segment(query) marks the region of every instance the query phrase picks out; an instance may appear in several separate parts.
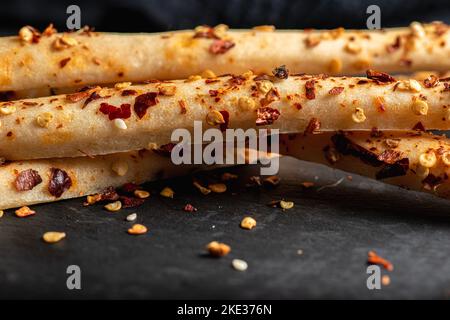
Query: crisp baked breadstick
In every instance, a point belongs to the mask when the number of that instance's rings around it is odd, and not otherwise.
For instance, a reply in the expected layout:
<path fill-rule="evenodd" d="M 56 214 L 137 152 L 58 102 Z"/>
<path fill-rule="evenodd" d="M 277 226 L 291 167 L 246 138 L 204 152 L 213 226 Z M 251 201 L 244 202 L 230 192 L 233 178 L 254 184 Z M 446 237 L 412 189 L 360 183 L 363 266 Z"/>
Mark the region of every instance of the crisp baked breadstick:
<path fill-rule="evenodd" d="M 203 122 L 203 128 L 270 128 L 276 128 L 285 133 L 294 132 L 314 133 L 318 131 L 357 130 L 371 130 L 376 127 L 381 130 L 450 129 L 448 118 L 450 102 L 449 79 L 439 81 L 435 78 L 423 84 L 413 80 L 396 81 L 386 74 L 368 71 L 369 78 L 356 77 L 290 76 L 286 79 L 258 77 L 249 74 L 188 81 L 154 82 L 149 84 L 126 87 L 120 85 L 115 88 L 92 89 L 74 94 L 0 103 L 0 156 L 10 160 L 21 160 L 37 158 L 69 157 L 123 152 L 167 144 L 174 130 L 180 128 L 185 128 L 192 132 L 195 120 Z"/>
<path fill-rule="evenodd" d="M 148 181 L 188 174 L 194 170 L 201 168 L 206 169 L 207 165 L 197 166 L 193 165 L 189 166 L 177 165 L 172 164 L 170 158 L 148 151 L 140 151 L 100 156 L 94 158 L 83 157 L 64 159 L 47 159 L 28 161 L 17 161 L 0 165 L 0 209 L 5 209 L 84 196 L 100 192 L 109 186 L 118 187 L 130 182 L 139 184 Z"/>
<path fill-rule="evenodd" d="M 311 31 L 285 30 L 275 31 L 270 27 L 257 27 L 253 30 L 227 30 L 226 26 L 220 25 L 213 29 L 201 27 L 193 31 L 183 31 L 154 34 L 129 34 L 97 33 L 84 29 L 77 33 L 55 34 L 53 28 L 47 28 L 42 35 L 30 27 L 21 28 L 18 36 L 0 38 L 0 91 L 19 90 L 44 87 L 69 87 L 75 85 L 110 83 L 127 80 L 135 82 L 151 79 L 181 79 L 210 69 L 217 74 L 242 73 L 249 69 L 257 73 L 270 73 L 274 67 L 285 64 L 292 73 L 358 74 L 369 68 L 392 72 L 409 72 L 420 70 L 450 70 L 450 34 L 448 26 L 442 23 L 424 24 L 414 23 L 408 28 L 397 28 L 374 31 L 337 29 L 326 31 Z"/>
<path fill-rule="evenodd" d="M 365 132 L 342 132 L 340 133 L 329 133 L 309 136 L 295 135 L 281 137 L 280 152 L 285 155 L 289 155 L 299 159 L 323 164 L 349 172 L 358 174 L 410 189 L 433 193 L 441 197 L 450 198 L 450 140 L 445 137 L 422 133 L 412 132 L 408 133 L 390 132 L 379 132 L 370 134 Z"/>

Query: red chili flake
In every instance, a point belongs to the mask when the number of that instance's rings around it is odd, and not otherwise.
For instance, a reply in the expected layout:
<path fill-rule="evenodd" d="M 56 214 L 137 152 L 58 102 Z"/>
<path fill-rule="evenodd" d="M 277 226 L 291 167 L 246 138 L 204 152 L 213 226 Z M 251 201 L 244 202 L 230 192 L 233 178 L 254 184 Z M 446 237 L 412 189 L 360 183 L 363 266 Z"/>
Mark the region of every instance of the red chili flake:
<path fill-rule="evenodd" d="M 182 114 L 186 114 L 187 110 L 186 106 L 186 102 L 183 100 L 179 100 L 178 103 L 180 107 L 180 113 Z"/>
<path fill-rule="evenodd" d="M 51 168 L 51 173 L 48 188 L 48 192 L 49 190 L 50 194 L 58 198 L 67 190 L 72 186 L 72 181 L 68 174 L 63 170 L 56 168 Z"/>
<path fill-rule="evenodd" d="M 387 83 L 394 82 L 397 80 L 388 74 L 369 69 L 369 70 L 366 71 L 367 78 L 374 80 L 375 80 L 380 83 Z"/>
<path fill-rule="evenodd" d="M 136 197 L 120 196 L 119 199 L 120 200 L 122 204 L 122 208 L 131 208 L 136 207 L 142 205 L 145 201 L 145 199 L 137 198 Z"/>
<path fill-rule="evenodd" d="M 369 83 L 369 81 L 365 80 L 360 80 L 356 83 L 359 85 L 361 85 Z"/>
<path fill-rule="evenodd" d="M 280 98 L 280 94 L 277 88 L 272 88 L 266 95 L 263 99 L 260 100 L 261 106 L 264 107 L 275 101 L 279 100 Z"/>
<path fill-rule="evenodd" d="M 423 80 L 424 86 L 427 88 L 432 88 L 438 85 L 439 84 L 439 80 L 438 77 L 434 76 L 435 75 L 430 75 L 430 76 Z"/>
<path fill-rule="evenodd" d="M 90 196 L 89 202 L 84 202 L 83 205 L 86 206 L 92 205 L 99 202 L 110 201 L 115 201 L 119 199 L 119 195 L 115 189 L 114 187 L 110 186 L 104 190 L 100 193 Z"/>
<path fill-rule="evenodd" d="M 232 75 L 230 79 L 227 81 L 229 81 L 231 85 L 242 85 L 246 80 L 243 76 L 239 75 L 238 76 Z"/>
<path fill-rule="evenodd" d="M 220 126 L 219 126 L 221 131 L 225 131 L 228 127 L 229 123 L 229 120 L 230 116 L 228 111 L 224 110 L 218 112 L 222 113 L 221 114 L 224 120 L 224 123 L 220 124 Z"/>
<path fill-rule="evenodd" d="M 394 43 L 389 45 L 387 45 L 386 49 L 388 53 L 392 53 L 397 50 L 401 47 L 401 37 L 399 36 L 397 36 Z"/>
<path fill-rule="evenodd" d="M 331 95 L 338 95 L 343 92 L 344 88 L 345 87 L 332 87 L 334 88 L 330 89 L 328 93 Z"/>
<path fill-rule="evenodd" d="M 92 92 L 90 96 L 86 99 L 82 107 L 83 110 L 90 102 L 91 102 L 100 98 L 102 97 L 96 92 L 98 91 L 93 91 L 95 92 Z"/>
<path fill-rule="evenodd" d="M 400 64 L 400 65 L 408 67 L 411 67 L 412 63 L 412 60 L 410 59 L 403 58 L 399 60 Z"/>
<path fill-rule="evenodd" d="M 22 104 L 25 106 L 35 106 L 39 104 L 35 102 L 34 102 L 24 101 Z"/>
<path fill-rule="evenodd" d="M 289 71 L 284 64 L 280 66 L 275 68 L 272 72 L 275 77 L 281 79 L 287 79 L 289 75 Z"/>
<path fill-rule="evenodd" d="M 70 102 L 77 102 L 83 99 L 88 97 L 89 96 L 89 92 L 83 91 L 81 92 L 74 93 L 72 94 L 68 94 L 66 95 L 66 99 Z"/>
<path fill-rule="evenodd" d="M 312 118 L 308 124 L 304 132 L 304 135 L 311 134 L 316 134 L 320 132 L 321 123 L 320 122 L 317 118 Z"/>
<path fill-rule="evenodd" d="M 106 115 L 108 115 L 109 120 L 113 120 L 119 118 L 123 119 L 127 119 L 131 117 L 131 108 L 130 104 L 122 104 L 119 108 L 111 105 L 107 103 L 101 103 L 99 111 Z"/>
<path fill-rule="evenodd" d="M 202 26 L 204 27 L 202 31 L 198 31 L 194 34 L 193 38 L 197 38 L 214 39 L 221 39 L 215 34 L 214 29 L 209 26 Z"/>
<path fill-rule="evenodd" d="M 386 150 L 379 155 L 378 154 L 377 160 L 390 164 L 392 164 L 398 161 L 402 158 L 402 153 L 398 151 L 392 150 L 388 149 L 390 150 Z"/>
<path fill-rule="evenodd" d="M 134 183 L 128 182 L 130 183 L 125 183 L 121 188 L 122 191 L 126 193 L 133 193 L 134 191 L 139 189 L 139 185 L 138 185 Z"/>
<path fill-rule="evenodd" d="M 425 131 L 425 128 L 423 124 L 419 121 L 420 122 L 416 123 L 412 129 L 412 130 L 419 131 Z"/>
<path fill-rule="evenodd" d="M 17 191 L 25 191 L 32 190 L 34 187 L 42 182 L 42 178 L 41 177 L 37 171 L 32 169 L 28 169 L 28 170 L 21 171 L 17 177 L 16 176 L 15 183 L 14 183 Z"/>
<path fill-rule="evenodd" d="M 450 91 L 450 87 L 449 83 L 444 83 L 444 88 L 443 92 L 445 92 Z"/>
<path fill-rule="evenodd" d="M 125 89 L 127 90 L 123 90 L 121 93 L 122 96 L 128 96 L 137 94 L 137 91 L 135 90 L 129 89 Z"/>
<path fill-rule="evenodd" d="M 158 154 L 162 156 L 170 157 L 171 153 L 173 149 L 176 145 L 175 143 L 169 143 L 161 146 L 157 149 L 155 149 L 151 150 Z"/>
<path fill-rule="evenodd" d="M 299 103 L 294 103 L 294 106 L 298 109 L 296 110 L 301 110 L 302 109 L 302 105 Z"/>
<path fill-rule="evenodd" d="M 220 80 L 218 79 L 205 79 L 205 84 L 208 84 L 220 82 Z"/>
<path fill-rule="evenodd" d="M 59 62 L 60 68 L 64 68 L 71 59 L 71 57 L 69 57 L 64 59 L 63 59 Z"/>
<path fill-rule="evenodd" d="M 219 91 L 217 90 L 209 90 L 209 95 L 212 97 L 217 97 L 219 93 Z"/>
<path fill-rule="evenodd" d="M 209 52 L 213 54 L 223 54 L 235 46 L 235 43 L 231 42 L 233 41 L 225 40 L 217 39 L 216 41 L 215 39 L 209 48 Z"/>
<path fill-rule="evenodd" d="M 189 212 L 195 212 L 197 211 L 197 207 L 196 209 L 193 205 L 189 204 L 186 204 L 184 208 L 183 209 L 184 211 Z"/>
<path fill-rule="evenodd" d="M 385 269 L 389 271 L 393 271 L 394 268 L 392 263 L 385 259 L 379 256 L 373 251 L 369 251 L 368 256 L 368 263 L 371 264 L 375 264 L 382 265 Z"/>
<path fill-rule="evenodd" d="M 278 119 L 280 115 L 280 111 L 276 109 L 268 107 L 262 107 L 257 109 L 257 114 L 256 125 L 258 126 L 265 125 L 269 125 L 271 124 Z"/>
<path fill-rule="evenodd" d="M 150 92 L 137 96 L 135 99 L 134 109 L 139 118 L 142 119 L 145 115 L 147 111 L 148 108 L 154 106 L 159 102 L 157 97 L 158 93 L 156 92 Z"/>
<path fill-rule="evenodd" d="M 305 88 L 306 98 L 310 100 L 316 99 L 315 98 L 315 86 L 316 80 L 312 79 L 314 80 L 310 80 L 305 83 Z"/>

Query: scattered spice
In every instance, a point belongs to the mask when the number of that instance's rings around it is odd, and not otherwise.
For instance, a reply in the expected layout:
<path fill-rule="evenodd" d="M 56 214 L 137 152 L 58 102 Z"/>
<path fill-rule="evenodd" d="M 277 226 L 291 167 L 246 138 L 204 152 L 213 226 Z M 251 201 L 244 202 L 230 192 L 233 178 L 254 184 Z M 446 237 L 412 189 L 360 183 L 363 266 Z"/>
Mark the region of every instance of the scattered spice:
<path fill-rule="evenodd" d="M 150 193 L 148 191 L 142 190 L 136 190 L 135 189 L 134 194 L 137 198 L 143 199 L 147 199 L 146 198 L 150 197 Z"/>
<path fill-rule="evenodd" d="M 15 211 L 16 216 L 20 218 L 27 217 L 35 214 L 36 213 L 33 209 L 32 211 L 28 206 L 24 206 L 16 210 Z"/>
<path fill-rule="evenodd" d="M 220 243 L 216 241 L 213 241 L 209 243 L 206 248 L 210 255 L 214 257 L 221 257 L 227 255 L 231 250 L 230 246 L 227 245 L 223 243 Z"/>
<path fill-rule="evenodd" d="M 280 111 L 276 109 L 268 107 L 262 107 L 257 109 L 257 114 L 256 125 L 258 126 L 265 125 L 269 125 L 271 124 L 278 119 L 280 115 Z"/>
<path fill-rule="evenodd" d="M 131 214 L 126 217 L 126 221 L 131 222 L 135 221 L 137 218 L 137 214 L 135 213 L 133 213 Z"/>
<path fill-rule="evenodd" d="M 122 207 L 122 203 L 120 201 L 117 201 L 110 203 L 104 206 L 105 209 L 111 212 L 115 212 L 119 211 Z"/>
<path fill-rule="evenodd" d="M 235 270 L 240 271 L 246 271 L 248 269 L 248 265 L 246 261 L 239 259 L 233 259 L 232 262 L 232 266 Z"/>
<path fill-rule="evenodd" d="M 132 235 L 139 235 L 147 233 L 148 230 L 147 227 L 141 224 L 135 224 L 130 228 L 128 229 L 128 233 Z"/>
<path fill-rule="evenodd" d="M 253 229 L 256 225 L 256 220 L 254 218 L 250 217 L 246 217 L 241 221 L 240 226 L 241 228 L 249 230 Z"/>
<path fill-rule="evenodd" d="M 127 119 L 131 117 L 131 105 L 129 104 L 123 104 L 119 107 L 116 107 L 107 103 L 101 103 L 99 110 L 101 112 L 106 115 L 108 115 L 109 120 L 119 119 Z"/>
<path fill-rule="evenodd" d="M 57 198 L 58 198 L 67 190 L 72 186 L 72 181 L 68 174 L 63 170 L 56 168 L 51 168 L 50 171 L 51 171 L 49 183 L 48 188 L 48 192 L 49 190 L 50 194 Z"/>
<path fill-rule="evenodd" d="M 370 69 L 366 71 L 367 78 L 374 80 L 375 80 L 380 83 L 387 83 L 394 82 L 397 80 L 388 74 Z"/>
<path fill-rule="evenodd" d="M 217 193 L 222 193 L 226 192 L 227 188 L 225 184 L 221 183 L 212 183 L 214 184 L 209 184 L 208 187 L 212 192 Z"/>
<path fill-rule="evenodd" d="M 379 256 L 373 251 L 369 251 L 368 256 L 368 263 L 371 264 L 375 264 L 383 266 L 386 270 L 391 271 L 393 271 L 394 268 L 392 263 L 385 259 Z"/>
<path fill-rule="evenodd" d="M 44 233 L 42 237 L 45 242 L 48 243 L 55 243 L 60 241 L 66 237 L 66 233 L 62 232 L 57 232 L 52 231 Z"/>
<path fill-rule="evenodd" d="M 146 115 L 147 109 L 151 107 L 156 105 L 159 102 L 157 97 L 159 93 L 155 92 L 149 92 L 144 94 L 143 94 L 136 97 L 135 100 L 134 109 L 138 117 L 141 119 Z"/>
<path fill-rule="evenodd" d="M 160 193 L 161 196 L 169 198 L 173 198 L 174 196 L 174 191 L 169 187 L 165 187 Z"/>
<path fill-rule="evenodd" d="M 332 87 L 334 88 L 330 89 L 328 93 L 331 95 L 338 95 L 343 92 L 344 88 L 345 87 Z"/>
<path fill-rule="evenodd" d="M 189 212 L 195 212 L 197 211 L 197 207 L 196 209 L 191 203 L 190 205 L 189 203 L 185 205 L 183 209 L 184 211 Z"/>
<path fill-rule="evenodd" d="M 42 182 L 42 178 L 41 177 L 37 171 L 32 169 L 28 169 L 28 170 L 21 171 L 17 177 L 16 178 L 14 184 L 17 191 L 25 191 L 32 190 L 34 187 Z"/>
<path fill-rule="evenodd" d="M 305 86 L 305 90 L 306 98 L 310 100 L 316 99 L 315 98 L 315 86 L 316 80 L 312 79 L 313 80 L 306 81 Z"/>
<path fill-rule="evenodd" d="M 209 52 L 216 55 L 219 54 L 223 54 L 225 53 L 235 46 L 235 43 L 231 41 L 227 40 L 217 39 L 213 41 L 209 48 Z"/>
<path fill-rule="evenodd" d="M 320 132 L 321 123 L 320 122 L 317 118 L 312 118 L 309 122 L 306 128 L 305 127 L 304 135 L 311 134 L 316 134 Z"/>

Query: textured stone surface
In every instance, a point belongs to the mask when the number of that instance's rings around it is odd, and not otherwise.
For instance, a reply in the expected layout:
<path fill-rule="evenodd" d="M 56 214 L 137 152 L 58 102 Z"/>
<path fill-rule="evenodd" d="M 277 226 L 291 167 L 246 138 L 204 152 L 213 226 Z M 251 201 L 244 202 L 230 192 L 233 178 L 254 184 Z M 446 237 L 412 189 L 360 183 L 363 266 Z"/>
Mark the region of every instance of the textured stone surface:
<path fill-rule="evenodd" d="M 153 194 L 142 207 L 110 213 L 97 206 L 83 208 L 81 199 L 36 206 L 37 215 L 24 219 L 16 218 L 10 209 L 0 221 L 0 298 L 276 298 L 447 298 L 450 293 L 450 255 L 450 202 L 427 195 L 403 190 L 355 176 L 351 182 L 347 178 L 338 186 L 317 191 L 317 187 L 335 182 L 348 174 L 290 159 L 284 159 L 281 166 L 282 182 L 278 188 L 257 190 L 235 185 L 227 193 L 204 196 L 194 189 L 187 178 L 146 186 Z M 368 250 L 373 250 L 394 263 L 395 269 L 390 273 L 391 285 L 380 290 L 370 291 L 366 288 L 366 260 Z M 213 239 L 230 244 L 232 252 L 219 260 L 205 256 L 204 246 Z M 72 264 L 80 265 L 82 273 L 82 290 L 66 290 L 66 267 Z M 126 215 L 136 211 L 139 217 L 135 222 L 149 227 L 149 234 L 131 237 L 126 231 L 132 223 L 125 221 Z M 43 233 L 50 230 L 67 232 L 67 238 L 51 246 L 40 239 Z M 282 198 L 295 202 L 295 207 L 285 212 L 266 206 L 269 201 Z M 245 215 L 254 216 L 258 226 L 251 231 L 241 229 L 238 224 Z M 238 272 L 230 266 L 235 257 L 248 261 L 248 271 Z M 160 197 L 158 191 L 167 184 L 176 191 L 174 200 Z M 258 167 L 243 167 L 233 170 L 247 176 L 258 172 Z M 305 181 L 314 181 L 315 176 L 319 177 L 314 188 L 305 190 L 299 184 Z M 192 203 L 199 210 L 194 213 L 183 212 L 185 203 Z M 299 249 L 303 249 L 303 255 L 296 254 Z"/>

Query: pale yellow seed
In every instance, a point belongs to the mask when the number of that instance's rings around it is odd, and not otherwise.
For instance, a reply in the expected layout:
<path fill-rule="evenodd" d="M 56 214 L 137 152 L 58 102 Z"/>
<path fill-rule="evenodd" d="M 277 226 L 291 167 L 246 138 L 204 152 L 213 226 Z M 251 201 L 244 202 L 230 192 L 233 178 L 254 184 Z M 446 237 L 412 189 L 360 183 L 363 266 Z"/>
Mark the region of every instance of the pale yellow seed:
<path fill-rule="evenodd" d="M 442 154 L 442 160 L 445 165 L 450 166 L 450 151 L 447 151 Z"/>
<path fill-rule="evenodd" d="M 119 129 L 124 130 L 126 130 L 128 128 L 126 123 L 123 119 L 117 118 L 118 119 L 114 119 L 114 126 Z"/>
<path fill-rule="evenodd" d="M 196 181 L 194 181 L 193 184 L 202 194 L 206 195 L 212 192 L 211 191 L 211 190 L 207 188 L 206 188 Z"/>
<path fill-rule="evenodd" d="M 225 123 L 224 117 L 223 116 L 220 112 L 216 110 L 213 110 L 209 112 L 206 117 L 206 122 L 210 125 L 214 126 L 218 124 L 222 124 Z"/>
<path fill-rule="evenodd" d="M 215 78 L 217 77 L 215 73 L 211 70 L 209 69 L 207 69 L 202 72 L 202 78 L 209 79 Z"/>
<path fill-rule="evenodd" d="M 240 227 L 241 225 L 241 228 L 250 230 L 254 228 L 256 225 L 256 220 L 254 218 L 250 217 L 245 217 L 241 222 Z"/>
<path fill-rule="evenodd" d="M 169 198 L 173 198 L 174 196 L 174 191 L 169 187 L 165 187 L 160 193 L 161 196 Z"/>
<path fill-rule="evenodd" d="M 256 104 L 254 100 L 248 97 L 240 97 L 238 101 L 239 108 L 243 111 L 246 111 L 251 110 L 255 108 Z"/>
<path fill-rule="evenodd" d="M 162 95 L 167 96 L 171 96 L 175 95 L 177 87 L 173 85 L 165 85 L 160 87 L 159 88 L 159 93 Z"/>
<path fill-rule="evenodd" d="M 202 25 L 198 25 L 200 26 L 196 26 L 194 30 L 196 33 L 200 33 L 207 32 L 209 31 L 209 27 Z"/>
<path fill-rule="evenodd" d="M 333 58 L 330 62 L 328 67 L 328 71 L 333 74 L 337 74 L 341 72 L 342 70 L 342 62 L 341 60 L 337 58 Z"/>
<path fill-rule="evenodd" d="M 243 77 L 247 80 L 248 80 L 254 75 L 252 71 L 250 70 L 246 71 L 246 72 L 242 74 L 242 78 Z"/>
<path fill-rule="evenodd" d="M 123 82 L 119 83 L 116 83 L 114 86 L 114 88 L 120 90 L 120 89 L 124 89 L 132 85 L 132 83 L 130 82 Z"/>
<path fill-rule="evenodd" d="M 271 81 L 267 80 L 262 80 L 264 81 L 257 81 L 257 86 L 259 91 L 263 94 L 267 94 L 273 87 L 273 83 Z"/>
<path fill-rule="evenodd" d="M 135 196 L 141 199 L 144 199 L 149 197 L 150 195 L 151 194 L 147 191 L 143 190 L 135 190 L 134 193 Z"/>
<path fill-rule="evenodd" d="M 52 232 L 48 232 L 44 233 L 42 237 L 45 242 L 50 243 L 54 243 L 58 242 L 64 238 L 66 237 L 66 233 L 62 232 L 56 232 L 50 231 Z"/>
<path fill-rule="evenodd" d="M 429 152 L 424 153 L 419 156 L 419 163 L 424 167 L 429 168 L 433 167 L 436 163 L 437 162 L 437 158 L 434 152 L 433 151 L 429 151 Z"/>
<path fill-rule="evenodd" d="M 112 168 L 113 172 L 114 172 L 119 176 L 124 176 L 128 171 L 128 167 L 129 169 L 128 163 L 125 161 L 120 161 L 113 163 Z"/>
<path fill-rule="evenodd" d="M 45 112 L 37 116 L 36 121 L 36 122 L 39 126 L 43 128 L 47 128 L 52 120 L 53 119 L 53 115 L 49 112 Z"/>
<path fill-rule="evenodd" d="M 419 38 L 422 38 L 426 36 L 426 32 L 421 23 L 415 21 L 410 24 L 410 28 L 413 35 Z"/>
<path fill-rule="evenodd" d="M 221 179 L 223 181 L 225 181 L 234 180 L 238 178 L 238 175 L 226 172 L 222 174 Z"/>
<path fill-rule="evenodd" d="M 23 26 L 19 31 L 19 38 L 24 42 L 31 42 L 33 38 L 33 32 L 30 28 L 29 26 Z"/>
<path fill-rule="evenodd" d="M 225 184 L 221 183 L 216 183 L 212 184 L 209 184 L 208 187 L 212 192 L 217 193 L 222 193 L 226 192 L 227 188 Z"/>
<path fill-rule="evenodd" d="M 411 79 L 409 80 L 405 80 L 399 81 L 396 87 L 399 90 L 407 91 L 420 92 L 422 88 L 420 84 L 417 80 Z"/>
<path fill-rule="evenodd" d="M 104 206 L 105 209 L 111 212 L 115 212 L 119 211 L 122 207 L 122 205 L 120 201 L 117 201 L 110 203 Z"/>
<path fill-rule="evenodd" d="M 417 115 L 427 115 L 428 111 L 428 103 L 422 100 L 415 100 L 412 105 L 412 111 Z"/>
<path fill-rule="evenodd" d="M 290 209 L 294 207 L 294 202 L 281 200 L 280 203 L 280 207 L 285 210 Z"/>
<path fill-rule="evenodd" d="M 361 108 L 356 108 L 354 113 L 352 115 L 352 120 L 357 123 L 361 123 L 365 121 L 366 119 L 366 115 L 365 117 L 364 110 Z"/>
<path fill-rule="evenodd" d="M 184 81 L 186 82 L 190 82 L 197 81 L 202 79 L 201 75 L 192 75 L 188 77 L 189 78 Z"/>
<path fill-rule="evenodd" d="M 246 261 L 239 259 L 233 259 L 232 261 L 232 265 L 235 270 L 240 271 L 246 271 L 248 269 L 248 265 Z"/>
<path fill-rule="evenodd" d="M 156 143 L 150 142 L 149 144 L 148 142 L 147 149 L 150 150 L 156 150 L 158 147 Z"/>
<path fill-rule="evenodd" d="M 131 222 L 136 220 L 137 218 L 137 214 L 135 213 L 131 213 L 133 214 L 128 215 L 126 218 L 127 221 Z"/>
<path fill-rule="evenodd" d="M 62 50 L 76 45 L 79 43 L 73 38 L 69 37 L 65 35 L 61 36 L 54 40 L 53 47 L 57 50 Z"/>
<path fill-rule="evenodd" d="M 15 112 L 16 110 L 16 106 L 12 105 L 5 105 L 0 107 L 0 114 L 7 115 L 9 115 Z"/>
<path fill-rule="evenodd" d="M 2 218 L 4 214 L 4 211 L 2 210 L 0 210 L 0 218 Z"/>
<path fill-rule="evenodd" d="M 362 48 L 361 47 L 358 43 L 351 41 L 346 44 L 345 49 L 346 51 L 352 54 L 356 54 L 360 52 L 361 52 Z"/>

